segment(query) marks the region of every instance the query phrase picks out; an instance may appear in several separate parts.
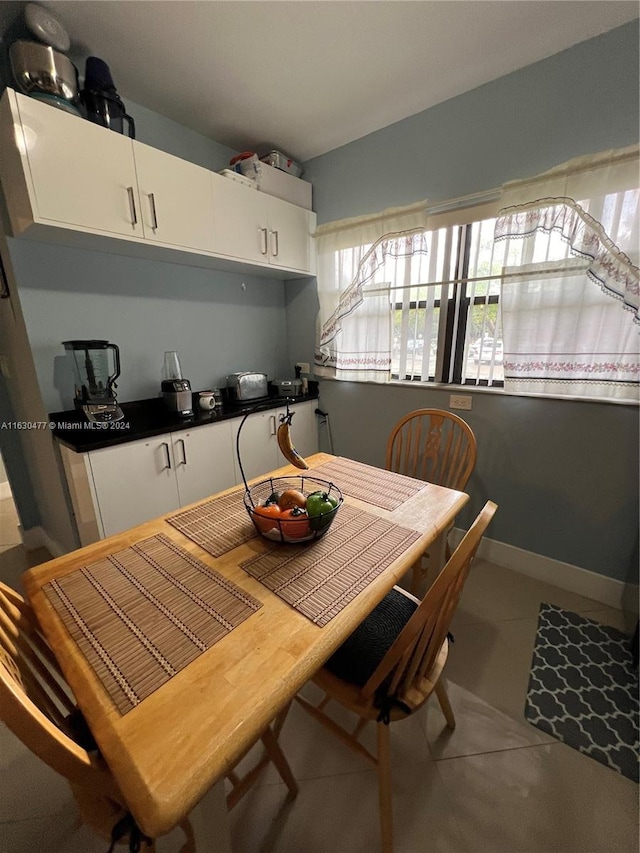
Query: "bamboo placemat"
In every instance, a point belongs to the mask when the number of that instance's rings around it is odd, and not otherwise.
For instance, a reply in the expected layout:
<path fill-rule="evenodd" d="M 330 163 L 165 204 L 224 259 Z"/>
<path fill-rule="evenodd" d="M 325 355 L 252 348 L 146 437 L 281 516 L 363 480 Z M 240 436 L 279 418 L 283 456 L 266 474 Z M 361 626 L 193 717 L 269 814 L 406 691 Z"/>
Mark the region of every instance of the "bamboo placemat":
<path fill-rule="evenodd" d="M 222 496 L 213 498 L 195 508 L 181 512 L 166 519 L 174 527 L 213 556 L 218 557 L 257 536 L 257 532 L 246 511 L 243 500 L 244 491 L 238 491 Z"/>
<path fill-rule="evenodd" d="M 277 544 L 267 552 L 253 556 L 239 565 L 282 599 L 322 628 L 360 593 L 365 587 L 390 565 L 420 536 L 418 532 L 404 528 L 366 512 L 345 504 L 341 508 L 329 531 L 322 538 L 307 545 Z"/>
<path fill-rule="evenodd" d="M 95 671 L 120 713 L 125 714 L 261 607 L 261 603 L 167 538 L 160 534 L 81 568 L 44 586 L 44 592 L 59 614 L 65 626 Z"/>
<path fill-rule="evenodd" d="M 425 481 L 381 469 L 349 459 L 339 457 L 312 469 L 314 476 L 334 482 L 343 494 L 392 511 L 427 486 Z"/>

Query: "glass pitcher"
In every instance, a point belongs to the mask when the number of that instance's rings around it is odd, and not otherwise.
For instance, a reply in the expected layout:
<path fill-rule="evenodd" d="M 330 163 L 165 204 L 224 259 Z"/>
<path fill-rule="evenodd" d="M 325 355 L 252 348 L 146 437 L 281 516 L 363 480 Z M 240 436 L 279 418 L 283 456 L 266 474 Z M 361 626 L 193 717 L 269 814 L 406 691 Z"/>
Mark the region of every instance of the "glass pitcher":
<path fill-rule="evenodd" d="M 115 380 L 120 376 L 120 368 L 119 349 L 116 345 L 104 340 L 92 340 L 64 341 L 63 345 L 70 360 L 74 381 L 76 400 L 82 403 L 100 402 L 114 398 Z M 110 364 L 109 351 L 113 357 L 113 368 Z"/>
<path fill-rule="evenodd" d="M 164 355 L 164 361 L 162 375 L 162 380 L 175 380 L 183 378 L 179 359 L 176 351 L 166 351 Z"/>

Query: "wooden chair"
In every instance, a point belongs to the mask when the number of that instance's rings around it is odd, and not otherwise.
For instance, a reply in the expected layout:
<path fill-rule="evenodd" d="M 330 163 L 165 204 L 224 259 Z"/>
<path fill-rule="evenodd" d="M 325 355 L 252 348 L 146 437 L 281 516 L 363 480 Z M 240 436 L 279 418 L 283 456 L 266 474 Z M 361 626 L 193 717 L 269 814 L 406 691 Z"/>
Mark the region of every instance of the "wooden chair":
<path fill-rule="evenodd" d="M 260 737 L 264 750 L 261 756 L 253 766 L 240 778 L 235 770 L 228 773 L 226 777 L 231 783 L 232 789 L 227 796 L 227 806 L 229 810 L 233 809 L 254 783 L 262 771 L 270 762 L 274 763 L 275 767 L 288 788 L 290 797 L 297 796 L 298 786 L 290 767 L 278 743 L 278 738 L 292 702 L 289 702 L 287 706 L 280 712 L 272 723 Z"/>
<path fill-rule="evenodd" d="M 473 558 L 483 535 L 497 508 L 496 504 L 488 501 L 421 602 L 397 586 L 393 592 L 409 597 L 415 602 L 403 626 L 368 677 L 362 672 L 349 680 L 335 674 L 336 669 L 344 669 L 344 661 L 339 652 L 348 647 L 354 673 L 358 668 L 358 651 L 363 657 L 369 654 L 370 637 L 375 634 L 374 626 L 366 624 L 368 619 L 376 618 L 374 611 L 312 680 L 326 695 L 317 707 L 299 694 L 296 698 L 301 706 L 343 742 L 376 766 L 378 775 L 380 820 L 383 853 L 393 853 L 392 802 L 389 723 L 406 718 L 421 708 L 434 691 L 437 697 L 448 727 L 455 728 L 455 719 L 443 684 L 440 679 L 448 654 L 448 633 L 450 624 Z M 358 721 L 352 732 L 347 731 L 324 712 L 325 707 L 332 698 L 357 715 Z M 371 754 L 357 738 L 368 721 L 377 721 L 377 755 Z"/>
<path fill-rule="evenodd" d="M 394 426 L 388 439 L 385 464 L 387 469 L 399 473 L 460 491 L 464 490 L 476 464 L 477 454 L 477 443 L 472 429 L 462 418 L 448 411 L 436 409 L 420 409 L 408 413 Z M 430 569 L 430 556 L 435 554 L 435 568 L 439 571 L 450 556 L 447 534 L 445 532 L 427 555 L 414 566 L 411 587 L 413 594 L 418 595 Z"/>
<path fill-rule="evenodd" d="M 100 836 L 110 840 L 113 827 L 128 814 L 125 802 L 109 769 L 101 757 L 54 656 L 39 628 L 35 615 L 28 604 L 17 592 L 0 582 L 0 718 L 25 745 L 51 768 L 67 779 L 79 809 L 81 820 Z M 266 751 L 258 764 L 241 779 L 234 778 L 235 786 L 228 799 L 228 806 L 232 807 L 253 783 L 264 766 L 273 761 L 293 796 L 297 793 L 297 786 L 287 762 L 277 742 L 277 736 L 269 726 L 260 737 Z M 194 840 L 191 826 L 187 818 L 180 826 L 186 837 L 181 853 L 194 853 Z M 275 722 L 279 729 L 286 715 L 286 708 Z M 146 849 L 151 853 L 156 849 L 152 842 Z"/>

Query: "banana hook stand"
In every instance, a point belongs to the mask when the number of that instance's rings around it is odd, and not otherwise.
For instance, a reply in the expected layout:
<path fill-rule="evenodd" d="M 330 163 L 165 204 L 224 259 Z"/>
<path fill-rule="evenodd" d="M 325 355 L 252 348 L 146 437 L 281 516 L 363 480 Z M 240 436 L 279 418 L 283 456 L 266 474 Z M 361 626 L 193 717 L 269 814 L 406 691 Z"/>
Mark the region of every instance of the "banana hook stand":
<path fill-rule="evenodd" d="M 264 403 L 255 406 L 248 411 L 244 416 L 240 424 L 236 437 L 236 453 L 238 464 L 246 492 L 249 496 L 253 507 L 253 504 L 241 460 L 240 449 L 240 437 L 242 429 L 248 417 L 260 410 L 264 410 Z M 289 404 L 290 398 L 285 398 L 286 406 L 286 414 L 280 417 L 283 423 L 286 419 L 291 423 L 293 416 L 289 409 Z"/>

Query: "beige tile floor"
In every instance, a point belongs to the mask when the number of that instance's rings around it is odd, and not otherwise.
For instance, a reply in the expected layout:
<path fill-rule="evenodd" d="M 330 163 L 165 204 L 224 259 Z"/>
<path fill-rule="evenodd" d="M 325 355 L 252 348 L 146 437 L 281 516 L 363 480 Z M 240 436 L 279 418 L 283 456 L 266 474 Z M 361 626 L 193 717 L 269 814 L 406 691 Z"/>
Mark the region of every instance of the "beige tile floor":
<path fill-rule="evenodd" d="M 0 554 L 11 548 L 21 544 L 21 538 L 18 529 L 19 520 L 15 505 L 11 497 L 0 499 Z"/>
<path fill-rule="evenodd" d="M 624 629 L 630 622 L 622 613 L 483 561 L 476 562 L 455 617 L 453 644 L 447 670 L 449 693 L 458 724 L 454 733 L 447 730 L 436 702 L 393 728 L 395 853 L 638 853 L 638 786 L 529 725 L 522 716 L 540 601 L 547 601 Z M 379 849 L 376 777 L 363 760 L 352 754 L 294 705 L 280 737 L 301 789 L 295 801 L 288 801 L 285 788 L 271 766 L 230 816 L 235 853 L 374 853 Z M 27 752 L 6 729 L 0 732 L 0 853 L 67 853 L 69 839 L 77 824 L 71 800 L 64 783 Z M 105 853 L 105 843 L 85 832 L 82 843 L 71 848 L 82 853 Z M 10 570 L 15 573 L 20 560 L 14 553 Z M 0 554 L 0 578 L 4 556 Z"/>

